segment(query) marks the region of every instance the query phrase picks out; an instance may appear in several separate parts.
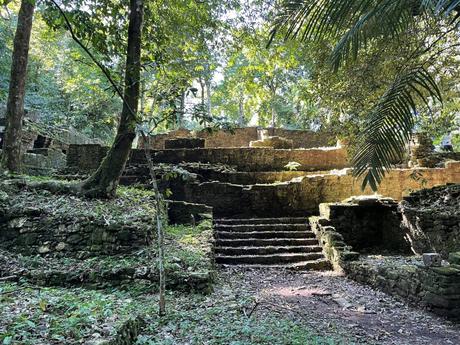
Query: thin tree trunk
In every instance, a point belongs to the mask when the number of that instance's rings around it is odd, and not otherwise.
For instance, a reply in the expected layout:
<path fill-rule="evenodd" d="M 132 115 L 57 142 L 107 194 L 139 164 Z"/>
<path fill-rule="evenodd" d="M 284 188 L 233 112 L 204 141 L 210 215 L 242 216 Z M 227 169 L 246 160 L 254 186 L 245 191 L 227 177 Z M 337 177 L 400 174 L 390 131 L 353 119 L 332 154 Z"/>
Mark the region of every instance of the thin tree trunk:
<path fill-rule="evenodd" d="M 245 120 L 244 107 L 244 96 L 242 93 L 239 98 L 239 123 L 240 127 L 243 127 L 244 125 Z"/>
<path fill-rule="evenodd" d="M 208 78 L 205 79 L 206 91 L 206 98 L 207 112 L 208 116 L 211 116 L 212 109 L 211 96 L 211 80 Z"/>
<path fill-rule="evenodd" d="M 186 104 L 185 106 L 186 96 L 186 91 L 184 90 L 181 94 L 180 104 L 180 108 L 179 112 L 177 116 L 177 121 L 176 125 L 178 129 L 182 128 L 183 126 L 183 121 L 185 114 L 185 110 Z"/>
<path fill-rule="evenodd" d="M 201 111 L 204 113 L 203 122 L 204 127 L 208 126 L 207 125 L 206 117 L 207 113 L 205 113 L 205 109 L 206 97 L 205 92 L 206 94 L 206 89 L 205 91 L 206 85 L 204 80 L 201 76 L 199 79 L 199 80 L 201 92 Z"/>
<path fill-rule="evenodd" d="M 131 151 L 131 147 L 136 135 L 135 132 L 137 121 L 136 117 L 140 91 L 141 49 L 141 45 L 143 17 L 143 0 L 130 0 L 130 12 L 128 34 L 128 41 L 125 80 L 124 98 L 123 107 L 116 137 L 111 148 L 96 172 L 92 176 L 82 183 L 80 187 L 82 193 L 94 197 L 113 197 Z"/>
<path fill-rule="evenodd" d="M 155 208 L 156 212 L 155 217 L 157 229 L 157 244 L 158 256 L 159 282 L 159 315 L 163 317 L 166 313 L 166 301 L 165 297 L 166 293 L 166 277 L 164 265 L 164 228 L 162 218 L 167 217 L 166 206 L 164 200 L 159 190 L 154 168 L 153 162 L 151 158 L 151 153 L 149 148 L 145 145 L 144 149 L 144 153 L 147 161 L 153 189 L 155 194 Z M 148 137 L 141 131 L 144 142 L 148 142 Z"/>
<path fill-rule="evenodd" d="M 204 78 L 199 77 L 200 88 L 201 94 L 201 104 L 204 111 L 205 101 L 205 83 L 203 79 Z"/>
<path fill-rule="evenodd" d="M 270 127 L 274 129 L 276 126 L 276 114 L 277 116 L 276 111 L 274 106 L 272 103 L 271 108 L 271 123 Z"/>
<path fill-rule="evenodd" d="M 6 127 L 3 148 L 3 166 L 8 170 L 14 172 L 20 172 L 22 160 L 22 126 L 24 115 L 24 102 L 28 60 L 31 32 L 32 28 L 33 16 L 35 8 L 35 1 L 27 0 L 22 0 L 18 16 L 18 21 L 14 41 L 14 45 L 12 59 L 11 76 L 9 86 L 9 93 L 6 112 Z"/>

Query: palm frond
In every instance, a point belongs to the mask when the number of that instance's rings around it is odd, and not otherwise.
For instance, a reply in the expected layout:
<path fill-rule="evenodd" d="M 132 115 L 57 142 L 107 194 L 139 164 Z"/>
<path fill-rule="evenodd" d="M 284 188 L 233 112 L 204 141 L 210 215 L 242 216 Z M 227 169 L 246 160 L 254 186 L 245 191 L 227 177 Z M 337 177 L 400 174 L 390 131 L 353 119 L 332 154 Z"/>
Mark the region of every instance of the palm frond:
<path fill-rule="evenodd" d="M 336 71 L 344 60 L 357 58 L 359 50 L 367 45 L 370 40 L 377 38 L 394 38 L 407 31 L 408 27 L 415 21 L 414 13 L 420 13 L 429 12 L 436 15 L 449 15 L 454 11 L 460 12 L 460 0 L 382 0 L 378 1 L 372 0 L 286 0 L 282 2 L 271 33 L 270 42 L 279 31 L 284 30 L 284 39 L 295 39 L 315 41 L 332 37 L 338 40 L 331 57 L 332 65 Z"/>
<path fill-rule="evenodd" d="M 354 176 L 359 177 L 364 176 L 362 186 L 363 190 L 368 184 L 374 192 L 386 174 L 386 170 L 391 169 L 395 157 L 402 157 L 405 151 L 406 144 L 409 142 L 414 125 L 417 111 L 417 105 L 421 100 L 428 105 L 429 98 L 442 101 L 441 93 L 434 80 L 424 67 L 419 66 L 406 71 L 397 78 L 381 99 L 370 115 L 358 140 L 358 149 L 353 158 Z"/>
<path fill-rule="evenodd" d="M 412 6 L 408 6 L 407 2 L 403 1 L 388 0 L 382 1 L 380 5 L 370 9 L 361 15 L 352 26 L 341 38 L 334 48 L 331 57 L 331 62 L 334 70 L 338 70 L 342 62 L 351 59 L 357 59 L 360 48 L 366 46 L 368 42 L 376 38 L 393 38 L 398 36 L 407 30 L 412 21 Z"/>
<path fill-rule="evenodd" d="M 412 19 L 413 1 L 387 0 L 376 1 L 372 0 L 322 0 L 318 1 L 304 0 L 287 0 L 281 3 L 281 8 L 276 17 L 271 39 L 279 30 L 284 30 L 284 39 L 317 40 L 332 37 L 341 38 L 334 51 L 333 57 L 334 65 L 337 66 L 343 58 L 349 56 L 350 49 L 356 58 L 359 49 L 364 46 L 370 39 L 378 37 L 390 37 L 404 31 Z"/>
<path fill-rule="evenodd" d="M 459 11 L 460 9 L 460 0 L 440 0 L 436 1 L 430 0 L 432 1 L 425 0 L 425 2 L 433 3 L 437 3 L 436 4 L 435 6 L 431 5 L 435 10 L 435 11 L 439 13 L 448 15 L 452 13 L 455 9 L 455 11 Z"/>
<path fill-rule="evenodd" d="M 372 8 L 374 0 L 322 0 L 318 1 L 304 0 L 286 0 L 281 3 L 280 9 L 276 18 L 274 28 L 271 34 L 274 34 L 281 29 L 285 29 L 285 38 L 288 39 L 300 38 L 302 40 L 310 40 L 332 35 L 338 32 L 337 28 L 344 26 L 346 22 L 352 22 L 357 15 L 367 9 Z"/>

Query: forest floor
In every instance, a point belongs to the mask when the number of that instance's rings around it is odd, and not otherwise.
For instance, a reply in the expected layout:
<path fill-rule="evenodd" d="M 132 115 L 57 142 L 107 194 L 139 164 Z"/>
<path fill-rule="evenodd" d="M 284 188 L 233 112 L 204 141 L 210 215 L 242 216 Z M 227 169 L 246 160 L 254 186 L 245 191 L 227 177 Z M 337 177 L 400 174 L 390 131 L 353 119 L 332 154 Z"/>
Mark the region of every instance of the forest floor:
<path fill-rule="evenodd" d="M 190 300 L 178 302 L 182 309 L 172 311 L 168 318 L 160 323 L 150 324 L 150 335 L 143 334 L 137 344 L 317 344 L 332 344 L 429 345 L 460 344 L 460 325 L 452 323 L 422 310 L 411 307 L 388 295 L 350 280 L 334 272 L 314 272 L 300 273 L 281 271 L 254 271 L 230 268 L 220 271 L 214 293 L 199 302 Z"/>
<path fill-rule="evenodd" d="M 211 223 L 207 221 L 195 226 L 174 226 L 166 228 L 167 311 L 167 315 L 161 318 L 157 316 L 157 270 L 155 248 L 143 248 L 132 252 L 86 258 L 72 257 L 68 255 L 49 255 L 21 254 L 13 248 L 0 249 L 0 345 L 18 344 L 23 345 L 132 344 L 133 342 L 115 342 L 125 336 L 127 326 L 130 334 L 138 336 L 135 345 L 321 345 L 325 344 L 432 345 L 460 344 L 460 326 L 422 310 L 408 306 L 399 300 L 333 272 L 294 272 L 275 270 L 251 270 L 239 268 L 220 268 L 214 273 L 210 241 L 212 237 Z M 137 215 L 138 220 L 149 213 L 150 194 L 139 190 L 120 188 L 120 197 L 110 202 L 80 200 L 72 196 L 55 195 L 41 190 L 11 192 L 0 200 L 4 201 L 3 209 L 18 216 L 20 210 L 40 208 L 41 212 L 58 225 L 62 217 L 100 219 L 118 223 Z M 137 206 L 143 201 L 144 211 Z M 43 219 L 37 216 L 31 222 Z M 145 325 L 138 334 L 140 324 Z M 51 228 L 44 223 L 44 230 Z"/>
<path fill-rule="evenodd" d="M 298 272 L 250 270 L 227 268 L 219 270 L 213 292 L 209 294 L 168 291 L 167 300 L 167 315 L 160 319 L 157 315 L 157 295 L 150 290 L 144 288 L 91 290 L 79 288 L 66 288 L 60 287 L 42 288 L 25 283 L 0 282 L 0 335 L 4 331 L 3 344 L 99 344 L 90 341 L 114 336 L 119 328 L 129 320 L 140 316 L 146 322 L 135 344 L 140 345 L 230 344 L 317 345 L 329 344 L 430 345 L 460 344 L 460 326 L 421 310 L 409 306 L 388 295 L 359 284 L 333 272 Z"/>

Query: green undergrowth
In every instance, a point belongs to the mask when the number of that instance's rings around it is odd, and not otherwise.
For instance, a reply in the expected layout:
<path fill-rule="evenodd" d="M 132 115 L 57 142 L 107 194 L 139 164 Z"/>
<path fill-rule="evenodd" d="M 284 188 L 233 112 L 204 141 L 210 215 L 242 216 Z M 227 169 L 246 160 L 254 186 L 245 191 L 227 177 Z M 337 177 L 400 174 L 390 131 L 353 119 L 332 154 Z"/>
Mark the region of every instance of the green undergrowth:
<path fill-rule="evenodd" d="M 198 295 L 184 295 L 180 296 L 174 295 L 174 301 L 170 301 L 167 317 L 161 318 L 147 319 L 147 325 L 137 339 L 136 345 L 166 345 L 187 344 L 200 345 L 204 344 L 211 345 L 249 345 L 254 344 L 263 345 L 350 345 L 340 340 L 316 335 L 314 330 L 298 321 L 277 313 L 256 313 L 249 315 L 254 304 L 251 298 L 240 297 L 229 300 L 221 296 L 206 297 Z"/>
<path fill-rule="evenodd" d="M 21 242 L 12 242 L 13 246 L 4 247 L 0 251 L 0 277 L 12 275 L 45 286 L 88 286 L 95 287 L 143 285 L 149 288 L 158 284 L 158 262 L 155 219 L 155 194 L 151 191 L 138 188 L 120 187 L 116 198 L 109 200 L 89 199 L 66 193 L 54 193 L 33 184 L 37 182 L 53 182 L 54 180 L 26 176 L 18 178 L 0 181 L 0 230 L 11 231 L 21 234 L 31 234 Z M 209 291 L 213 276 L 213 266 L 211 252 L 212 225 L 210 221 L 205 221 L 195 226 L 165 226 L 165 266 L 169 287 L 179 290 Z M 134 232 L 138 238 L 137 243 L 125 242 L 120 250 L 109 241 L 103 242 L 103 236 L 105 229 L 116 232 Z M 40 239 L 35 239 L 37 234 L 50 234 L 50 230 L 59 235 L 66 231 L 66 237 L 53 241 L 53 237 L 46 237 L 47 245 Z M 79 236 L 79 247 L 72 247 L 69 237 Z M 59 241 L 65 242 L 64 250 L 55 249 Z M 46 245 L 51 250 L 44 252 L 39 250 Z"/>
<path fill-rule="evenodd" d="M 137 338 L 136 345 L 177 345 L 182 344 L 201 345 L 205 344 L 214 345 L 248 345 L 252 344 L 289 345 L 342 345 L 349 344 L 333 337 L 330 338 L 316 335 L 315 331 L 297 320 L 280 313 L 254 311 L 251 315 L 254 299 L 244 295 L 231 297 L 216 293 L 212 295 L 189 294 L 167 291 L 167 315 L 161 318 L 157 317 L 157 295 L 145 291 L 140 293 L 136 286 L 128 290 L 107 289 L 103 290 L 92 290 L 77 288 L 41 288 L 28 284 L 0 283 L 0 344 L 19 344 L 23 345 L 42 344 L 98 344 L 97 340 L 114 339 L 128 320 L 142 320 L 144 325 Z"/>
<path fill-rule="evenodd" d="M 8 207 L 19 210 L 34 210 L 51 215 L 56 219 L 66 220 L 71 219 L 103 221 L 108 226 L 115 224 L 129 224 L 143 222 L 151 222 L 155 215 L 155 200 L 153 191 L 134 188 L 119 187 L 117 197 L 113 199 L 90 199 L 67 193 L 54 193 L 39 185 L 44 182 L 51 184 L 67 184 L 72 182 L 58 181 L 44 177 L 22 176 L 24 177 L 6 180 L 0 182 L 1 201 L 3 208 Z"/>
<path fill-rule="evenodd" d="M 158 284 L 158 261 L 156 241 L 151 246 L 131 253 L 90 257 L 83 259 L 71 256 L 61 257 L 34 255 L 23 255 L 0 250 L 0 276 L 16 275 L 38 284 L 48 286 L 73 286 L 77 285 L 101 288 L 109 286 L 130 287 L 134 284 L 150 289 Z M 208 221 L 195 226 L 168 226 L 165 230 L 165 260 L 164 264 L 167 277 L 167 283 L 170 288 L 186 291 L 196 290 L 204 292 L 210 290 L 213 278 L 213 268 L 210 239 L 212 235 L 211 225 Z"/>
<path fill-rule="evenodd" d="M 6 345 L 11 344 L 31 345 L 44 344 L 90 344 L 87 342 L 99 339 L 113 339 L 124 323 L 130 319 L 137 317 L 141 313 L 145 315 L 155 315 L 156 305 L 154 299 L 135 299 L 130 292 L 114 290 L 100 291 L 77 288 L 68 289 L 64 288 L 42 288 L 28 284 L 0 283 L 0 344 Z"/>

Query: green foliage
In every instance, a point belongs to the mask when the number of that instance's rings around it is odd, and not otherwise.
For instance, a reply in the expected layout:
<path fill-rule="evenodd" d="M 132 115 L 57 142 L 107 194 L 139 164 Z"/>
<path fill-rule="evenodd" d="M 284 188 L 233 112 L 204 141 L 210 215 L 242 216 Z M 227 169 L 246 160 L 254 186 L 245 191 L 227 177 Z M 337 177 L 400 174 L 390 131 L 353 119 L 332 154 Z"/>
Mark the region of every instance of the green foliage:
<path fill-rule="evenodd" d="M 213 96 L 214 114 L 222 114 L 235 123 L 242 125 L 248 124 L 266 126 L 270 125 L 273 117 L 278 126 L 299 128 L 299 121 L 303 116 L 304 120 L 311 105 L 308 100 L 308 94 L 306 90 L 308 88 L 309 66 L 306 62 L 309 53 L 298 44 L 292 41 L 288 44 L 274 43 L 267 49 L 265 38 L 268 32 L 266 25 L 253 33 L 248 33 L 236 30 L 233 34 L 239 38 L 239 44 L 233 49 L 229 50 L 227 62 L 223 70 L 223 79 L 217 86 Z"/>
<path fill-rule="evenodd" d="M 174 303 L 181 307 L 172 309 L 170 313 L 163 319 L 149 322 L 143 334 L 138 338 L 136 345 L 171 345 L 180 343 L 201 344 L 261 344 L 280 345 L 284 344 L 299 345 L 324 345 L 345 344 L 344 342 L 331 338 L 316 336 L 313 331 L 300 322 L 293 321 L 280 315 L 267 314 L 260 316 L 248 318 L 243 312 L 244 308 L 253 304 L 253 300 L 245 296 L 240 297 L 235 300 L 227 301 L 224 296 L 222 301 L 217 302 L 204 299 L 200 296 L 174 296 Z"/>
<path fill-rule="evenodd" d="M 69 37 L 64 31 L 53 31 L 48 28 L 43 19 L 42 11 L 38 10 L 34 18 L 27 83 L 25 106 L 29 113 L 47 124 L 74 128 L 90 137 L 97 137 L 109 142 L 113 134 L 116 118 L 121 104 L 113 95 L 106 80 L 102 78 L 98 70 L 88 60 L 84 53 Z M 0 90 L 0 103 L 6 103 L 11 59 L 12 40 L 16 23 L 16 15 L 17 7 L 15 3 L 11 3 L 7 9 L 1 9 L 2 13 L 8 14 L 8 20 L 0 20 L 0 46 L 6 51 L 0 55 L 0 84 L 4 85 Z"/>
<path fill-rule="evenodd" d="M 284 166 L 287 170 L 292 171 L 296 171 L 301 165 L 300 163 L 296 162 L 290 162 Z"/>
<path fill-rule="evenodd" d="M 383 97 L 369 118 L 368 123 L 359 137 L 361 141 L 353 161 L 355 168 L 354 172 L 355 176 L 365 175 L 363 182 L 363 189 L 368 185 L 375 191 L 385 175 L 385 169 L 390 169 L 395 159 L 402 158 L 405 152 L 405 144 L 409 142 L 414 124 L 414 115 L 417 111 L 416 104 L 419 96 L 423 101 L 429 95 L 441 101 L 440 91 L 435 82 L 424 68 L 417 68 L 403 73 Z"/>
<path fill-rule="evenodd" d="M 130 294 L 116 291 L 108 293 L 82 289 L 39 288 L 26 284 L 17 284 L 1 283 L 0 288 L 0 317 L 1 321 L 0 344 L 16 344 L 31 345 L 45 342 L 51 344 L 74 343 L 77 339 L 90 341 L 96 332 L 101 336 L 109 336 L 134 313 L 141 310 L 136 301 L 131 298 Z M 149 305 L 144 305 L 144 309 L 155 309 Z"/>
<path fill-rule="evenodd" d="M 435 2 L 429 1 L 398 1 L 386 0 L 376 3 L 372 1 L 328 1 L 314 2 L 298 0 L 283 2 L 272 33 L 272 39 L 280 30 L 286 38 L 297 38 L 303 41 L 318 41 L 322 39 L 330 39 L 334 45 L 330 61 L 336 71 L 344 62 L 356 59 L 361 52 L 374 43 L 388 39 L 396 41 L 402 37 L 405 38 L 418 29 L 429 31 L 429 25 L 433 23 L 438 30 L 431 38 L 429 43 L 421 42 L 403 59 L 394 82 L 390 84 L 378 103 L 370 112 L 370 116 L 359 139 L 358 147 L 354 160 L 356 166 L 355 175 L 365 175 L 363 188 L 368 184 L 375 190 L 395 158 L 400 157 L 405 148 L 415 123 L 414 118 L 422 103 L 430 109 L 430 103 L 441 98 L 440 89 L 428 71 L 428 66 L 432 66 L 438 57 L 447 50 L 458 46 L 454 43 L 443 45 L 448 34 L 454 31 L 458 22 L 458 1 L 443 0 Z M 452 15 L 456 16 L 448 23 L 444 22 Z"/>

